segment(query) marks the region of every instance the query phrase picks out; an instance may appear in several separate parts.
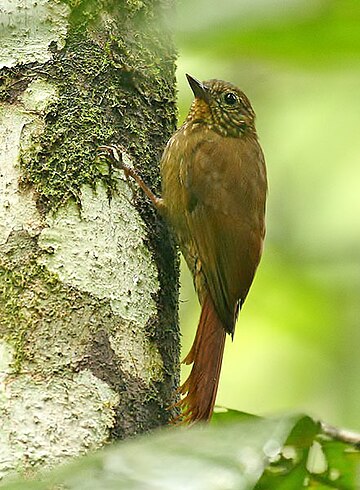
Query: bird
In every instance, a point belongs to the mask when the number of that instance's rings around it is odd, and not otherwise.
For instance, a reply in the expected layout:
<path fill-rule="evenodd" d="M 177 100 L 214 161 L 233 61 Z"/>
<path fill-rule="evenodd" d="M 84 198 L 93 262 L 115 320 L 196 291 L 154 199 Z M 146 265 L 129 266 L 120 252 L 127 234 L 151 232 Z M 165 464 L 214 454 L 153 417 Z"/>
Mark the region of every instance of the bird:
<path fill-rule="evenodd" d="M 179 389 L 180 398 L 174 405 L 181 413 L 174 418 L 174 422 L 190 424 L 209 421 L 213 412 L 218 388 L 226 335 L 233 337 L 237 318 L 247 296 L 262 254 L 265 231 L 265 215 L 267 192 L 267 176 L 264 155 L 259 142 L 255 126 L 255 113 L 247 96 L 236 86 L 229 82 L 213 79 L 202 82 L 187 74 L 187 79 L 194 96 L 188 115 L 182 125 L 170 138 L 164 150 L 160 163 L 161 197 L 156 196 L 132 167 L 125 165 L 112 147 L 101 147 L 109 152 L 125 172 L 126 176 L 134 178 L 172 230 L 193 277 L 194 286 L 201 306 L 201 313 L 194 341 L 183 363 L 192 365 L 189 376 Z"/>

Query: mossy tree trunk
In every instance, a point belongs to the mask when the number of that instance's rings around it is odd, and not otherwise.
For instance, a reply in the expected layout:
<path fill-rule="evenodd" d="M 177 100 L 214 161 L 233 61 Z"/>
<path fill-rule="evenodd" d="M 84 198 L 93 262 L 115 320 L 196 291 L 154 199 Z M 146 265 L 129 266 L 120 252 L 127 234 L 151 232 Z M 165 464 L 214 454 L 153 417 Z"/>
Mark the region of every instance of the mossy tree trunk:
<path fill-rule="evenodd" d="M 171 402 L 178 380 L 177 274 L 178 267 L 175 249 L 165 226 L 137 189 L 133 195 L 120 171 L 109 169 L 106 162 L 97 157 L 97 147 L 102 144 L 120 144 L 131 162 L 153 189 L 159 191 L 158 163 L 164 144 L 175 127 L 174 50 L 163 20 L 171 6 L 171 0 L 126 0 L 93 1 L 20 0 L 7 3 L 0 13 L 0 347 L 0 474 L 43 464 L 52 465 L 118 437 L 123 438 L 166 423 L 170 415 L 166 409 Z"/>

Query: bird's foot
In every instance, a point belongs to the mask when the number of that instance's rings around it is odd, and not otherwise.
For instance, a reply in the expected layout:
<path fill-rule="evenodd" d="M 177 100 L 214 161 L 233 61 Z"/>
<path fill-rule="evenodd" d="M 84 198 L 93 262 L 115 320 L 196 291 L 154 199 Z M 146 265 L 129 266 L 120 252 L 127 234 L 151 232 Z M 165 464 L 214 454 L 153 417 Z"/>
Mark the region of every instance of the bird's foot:
<path fill-rule="evenodd" d="M 130 160 L 125 151 L 121 146 L 111 145 L 103 145 L 98 148 L 99 154 L 101 156 L 105 156 L 111 162 L 113 167 L 119 169 L 123 170 L 126 178 L 129 183 L 129 177 L 132 177 L 150 200 L 158 211 L 162 212 L 164 206 L 162 198 L 158 198 L 144 182 L 134 169 L 133 167 L 128 164 L 125 160 L 127 158 L 130 162 Z"/>
<path fill-rule="evenodd" d="M 126 161 L 125 163 L 125 158 L 129 159 L 126 154 L 125 149 L 120 146 L 116 145 L 103 145 L 98 148 L 99 156 L 103 156 L 107 158 L 111 163 L 113 168 L 123 170 L 127 179 L 134 171 L 130 165 Z"/>

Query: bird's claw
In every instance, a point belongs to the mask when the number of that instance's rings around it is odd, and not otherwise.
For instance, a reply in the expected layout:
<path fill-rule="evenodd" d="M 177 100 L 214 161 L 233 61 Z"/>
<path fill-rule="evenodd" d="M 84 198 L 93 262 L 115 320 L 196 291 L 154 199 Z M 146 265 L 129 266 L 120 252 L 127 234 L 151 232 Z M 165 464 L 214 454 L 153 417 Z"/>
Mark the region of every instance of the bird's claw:
<path fill-rule="evenodd" d="M 123 159 L 123 152 L 121 148 L 115 145 L 103 145 L 98 147 L 98 151 L 100 156 L 103 156 L 109 159 L 112 163 L 114 167 L 126 171 L 128 167 L 127 166 L 124 162 Z"/>
<path fill-rule="evenodd" d="M 102 156 L 106 157 L 111 164 L 110 167 L 110 171 L 113 168 L 121 169 L 124 173 L 126 179 L 131 188 L 130 176 L 134 180 L 152 202 L 156 209 L 160 210 L 163 205 L 162 200 L 157 197 L 148 187 L 137 173 L 133 166 L 130 158 L 127 154 L 125 149 L 120 146 L 110 145 L 104 145 L 97 148 Z M 135 199 L 136 194 L 133 189 L 133 195 Z"/>
<path fill-rule="evenodd" d="M 123 171 L 127 181 L 129 182 L 129 177 L 133 175 L 133 171 L 131 167 L 126 163 L 124 161 L 123 155 L 125 151 L 122 147 L 114 145 L 103 145 L 98 147 L 98 151 L 100 156 L 106 157 L 111 163 L 112 168 L 115 168 Z"/>

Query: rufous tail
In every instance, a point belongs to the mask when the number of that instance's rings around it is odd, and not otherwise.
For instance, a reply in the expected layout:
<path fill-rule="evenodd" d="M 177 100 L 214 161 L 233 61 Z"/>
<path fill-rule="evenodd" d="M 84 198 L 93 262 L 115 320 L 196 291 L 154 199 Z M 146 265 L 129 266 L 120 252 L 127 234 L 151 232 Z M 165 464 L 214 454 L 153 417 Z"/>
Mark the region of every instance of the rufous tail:
<path fill-rule="evenodd" d="M 192 423 L 198 421 L 205 421 L 209 420 L 212 414 L 215 402 L 218 386 L 222 362 L 226 332 L 222 323 L 216 311 L 212 299 L 208 293 L 203 304 L 199 323 L 194 341 L 191 350 L 184 360 L 183 364 L 193 364 L 191 372 L 188 378 L 179 389 L 180 394 L 184 396 L 176 405 L 181 408 L 182 413 L 177 420 L 183 423 Z"/>

